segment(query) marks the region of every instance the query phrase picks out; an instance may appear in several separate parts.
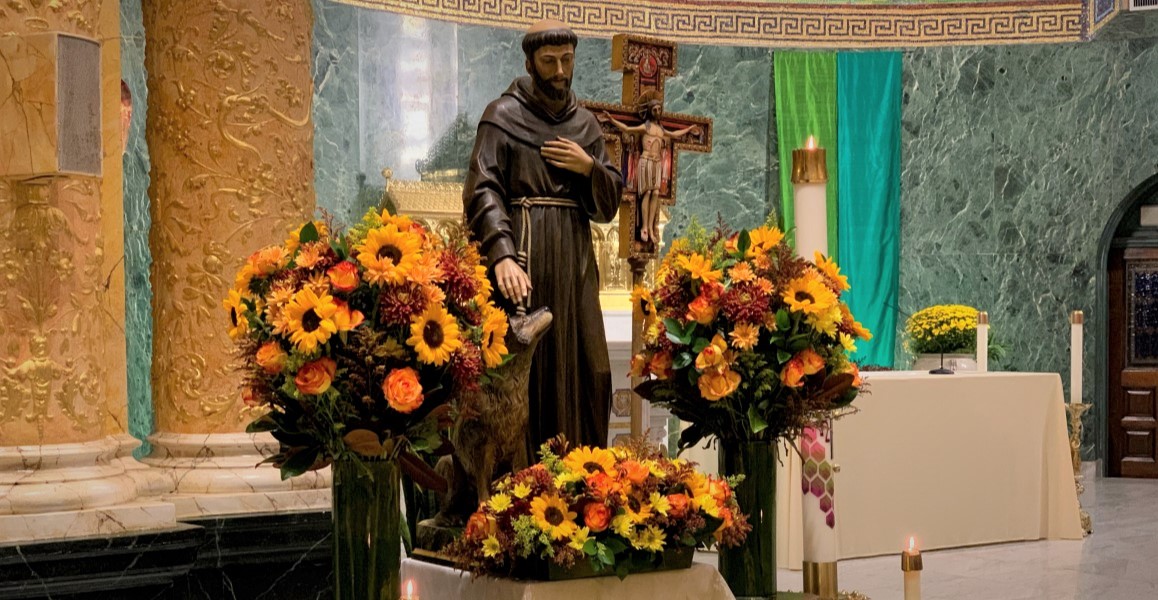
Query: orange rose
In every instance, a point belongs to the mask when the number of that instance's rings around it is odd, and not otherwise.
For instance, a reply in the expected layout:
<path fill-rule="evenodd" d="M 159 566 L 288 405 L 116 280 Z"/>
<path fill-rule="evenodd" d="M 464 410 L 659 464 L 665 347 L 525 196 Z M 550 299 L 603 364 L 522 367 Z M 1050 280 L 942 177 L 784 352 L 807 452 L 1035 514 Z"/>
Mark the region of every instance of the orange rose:
<path fill-rule="evenodd" d="M 341 292 L 349 292 L 354 290 L 357 286 L 359 282 L 358 270 L 356 265 L 348 261 L 343 261 L 327 270 L 327 275 L 334 290 Z"/>
<path fill-rule="evenodd" d="M 295 378 L 295 383 L 300 392 L 305 394 L 316 395 L 323 393 L 330 388 L 337 366 L 334 360 L 325 357 L 307 363 L 300 367 Z"/>
<path fill-rule="evenodd" d="M 672 376 L 673 372 L 672 367 L 673 361 L 670 353 L 666 351 L 662 351 L 653 355 L 646 368 L 659 379 L 664 380 Z"/>
<path fill-rule="evenodd" d="M 853 381 L 852 386 L 858 388 L 862 386 L 863 382 L 858 366 L 854 363 L 849 363 L 849 367 L 848 372 L 853 374 Z"/>
<path fill-rule="evenodd" d="M 602 472 L 596 472 L 586 477 L 586 482 L 588 489 L 594 497 L 602 500 L 620 492 L 621 486 L 607 474 Z"/>
<path fill-rule="evenodd" d="M 622 476 L 635 485 L 640 485 L 646 480 L 650 473 L 649 469 L 637 461 L 633 460 L 625 460 L 619 464 Z"/>
<path fill-rule="evenodd" d="M 391 408 L 403 413 L 410 413 L 422 405 L 424 399 L 422 386 L 419 380 L 417 371 L 410 367 L 395 369 L 387 376 L 382 385 L 383 392 Z"/>
<path fill-rule="evenodd" d="M 687 513 L 690 501 L 688 495 L 680 493 L 678 494 L 671 494 L 667 495 L 667 500 L 670 506 L 669 513 L 673 518 L 683 518 Z"/>
<path fill-rule="evenodd" d="M 781 373 L 781 382 L 785 387 L 796 388 L 803 386 L 803 378 L 805 374 L 805 368 L 803 362 L 798 356 L 792 359 L 785 364 Z"/>
<path fill-rule="evenodd" d="M 481 512 L 475 512 L 469 517 L 464 534 L 468 539 L 477 540 L 481 540 L 487 536 L 488 525 L 488 521 L 485 515 Z"/>
<path fill-rule="evenodd" d="M 267 374 L 278 374 L 283 368 L 288 355 L 281 347 L 280 344 L 274 341 L 269 341 L 262 345 L 258 350 L 255 357 L 258 364 Z"/>
<path fill-rule="evenodd" d="M 707 325 L 714 321 L 718 313 L 718 307 L 714 305 L 707 297 L 701 295 L 690 303 L 687 311 L 686 318 L 700 324 Z"/>
<path fill-rule="evenodd" d="M 592 533 L 597 533 L 606 530 L 610 524 L 611 519 L 611 515 L 610 511 L 606 505 L 600 502 L 591 502 L 584 507 L 583 514 L 583 519 L 585 526 L 589 528 Z"/>
<path fill-rule="evenodd" d="M 697 357 L 695 363 L 696 368 L 702 371 L 715 370 L 719 370 L 727 366 L 727 343 L 721 335 L 717 333 L 713 338 L 710 344 L 704 348 Z"/>
<path fill-rule="evenodd" d="M 335 299 L 334 302 L 338 307 L 332 318 L 339 332 L 349 331 L 361 324 L 364 320 L 364 316 L 360 311 L 351 309 L 347 303 L 341 300 Z"/>
<path fill-rule="evenodd" d="M 706 400 L 717 401 L 731 394 L 737 389 L 741 379 L 739 374 L 725 367 L 721 370 L 713 370 L 706 372 L 699 378 L 698 385 L 701 394 Z"/>
<path fill-rule="evenodd" d="M 813 375 L 823 370 L 825 366 L 825 361 L 820 355 L 810 348 L 799 352 L 796 357 L 802 361 L 805 375 Z"/>
<path fill-rule="evenodd" d="M 737 253 L 739 249 L 738 248 L 739 234 L 737 233 L 729 237 L 724 243 L 726 251 L 730 253 Z"/>
<path fill-rule="evenodd" d="M 727 482 L 721 479 L 709 478 L 708 485 L 708 493 L 721 505 L 727 502 L 732 497 L 732 491 Z"/>

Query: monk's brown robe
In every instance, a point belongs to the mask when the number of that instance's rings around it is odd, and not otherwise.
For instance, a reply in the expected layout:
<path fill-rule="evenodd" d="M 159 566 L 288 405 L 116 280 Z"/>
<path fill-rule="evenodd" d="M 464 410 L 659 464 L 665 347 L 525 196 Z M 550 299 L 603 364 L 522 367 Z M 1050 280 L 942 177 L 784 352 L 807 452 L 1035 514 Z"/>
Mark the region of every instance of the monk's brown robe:
<path fill-rule="evenodd" d="M 600 304 L 597 264 L 592 245 L 590 221 L 607 223 L 616 215 L 622 187 L 621 173 L 609 163 L 600 126 L 592 113 L 578 105 L 573 93 L 561 113 L 551 114 L 537 96 L 530 77 L 521 77 L 498 99 L 489 104 L 481 119 L 464 189 L 464 210 L 470 230 L 491 267 L 506 257 L 517 259 L 521 243 L 527 246 L 528 271 L 533 287 L 528 310 L 547 305 L 554 315 L 553 327 L 538 345 L 530 371 L 528 451 L 533 463 L 539 444 L 563 432 L 573 444 L 606 446 L 611 395 L 610 367 Z M 560 136 L 576 142 L 592 156 L 595 162 L 590 178 L 548 165 L 539 153 L 544 143 Z M 496 285 L 495 297 L 504 310 L 512 313 L 515 307 L 503 298 Z M 529 240 L 524 237 L 527 214 L 530 222 Z"/>

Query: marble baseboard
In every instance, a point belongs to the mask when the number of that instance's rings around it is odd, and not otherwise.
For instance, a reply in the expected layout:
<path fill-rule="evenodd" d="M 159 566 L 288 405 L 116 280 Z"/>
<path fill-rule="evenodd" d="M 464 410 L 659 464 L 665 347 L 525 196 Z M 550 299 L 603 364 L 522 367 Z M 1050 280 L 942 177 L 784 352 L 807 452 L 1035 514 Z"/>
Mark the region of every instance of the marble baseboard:
<path fill-rule="evenodd" d="M 238 515 L 252 515 L 309 511 L 328 511 L 331 507 L 331 489 L 319 489 L 242 493 L 172 494 L 164 497 L 165 501 L 171 503 L 176 509 L 177 517 L 183 521 L 200 517 Z"/>
<path fill-rule="evenodd" d="M 175 525 L 176 514 L 173 504 L 162 502 L 136 502 L 120 505 L 69 511 L 23 514 L 0 515 L 0 543 L 7 543 L 53 540 L 99 536 L 116 536 L 128 533 L 171 528 Z"/>

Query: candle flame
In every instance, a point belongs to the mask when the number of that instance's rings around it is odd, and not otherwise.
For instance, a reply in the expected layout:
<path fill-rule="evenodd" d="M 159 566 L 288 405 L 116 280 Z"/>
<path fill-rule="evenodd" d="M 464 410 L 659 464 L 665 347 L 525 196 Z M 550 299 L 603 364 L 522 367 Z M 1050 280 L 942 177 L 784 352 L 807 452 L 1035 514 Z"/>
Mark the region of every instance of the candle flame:
<path fill-rule="evenodd" d="M 406 582 L 406 598 L 412 598 L 413 594 L 413 581 L 411 580 Z"/>
<path fill-rule="evenodd" d="M 806 148 L 810 150 L 816 149 L 817 145 L 816 141 L 814 137 L 810 135 L 806 142 Z"/>
<path fill-rule="evenodd" d="M 908 543 L 908 547 L 910 552 L 914 551 L 916 546 L 915 541 L 915 537 L 911 536 L 909 539 Z"/>

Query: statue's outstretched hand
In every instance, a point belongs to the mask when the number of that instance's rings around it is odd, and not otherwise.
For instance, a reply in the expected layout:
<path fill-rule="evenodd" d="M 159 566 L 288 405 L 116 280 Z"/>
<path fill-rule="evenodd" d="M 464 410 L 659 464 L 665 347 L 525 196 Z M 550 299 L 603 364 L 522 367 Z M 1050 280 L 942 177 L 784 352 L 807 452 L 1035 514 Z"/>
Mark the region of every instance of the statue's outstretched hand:
<path fill-rule="evenodd" d="M 529 276 L 515 260 L 509 257 L 501 260 L 495 265 L 495 272 L 497 284 L 504 297 L 517 304 L 522 302 L 529 295 L 532 288 Z"/>
<path fill-rule="evenodd" d="M 583 148 L 573 141 L 560 137 L 555 140 L 548 141 L 541 147 L 541 155 L 547 163 L 553 166 L 586 176 L 590 175 L 594 165 L 594 160 Z"/>

